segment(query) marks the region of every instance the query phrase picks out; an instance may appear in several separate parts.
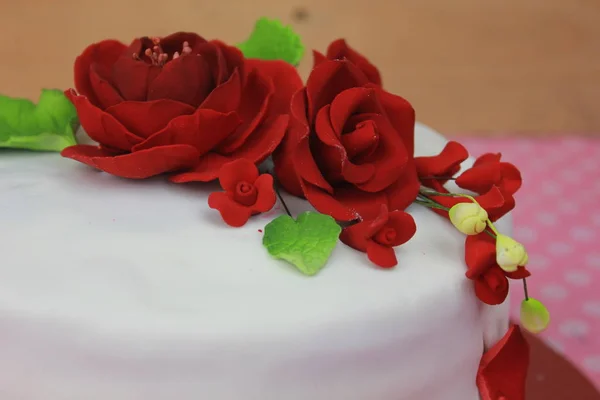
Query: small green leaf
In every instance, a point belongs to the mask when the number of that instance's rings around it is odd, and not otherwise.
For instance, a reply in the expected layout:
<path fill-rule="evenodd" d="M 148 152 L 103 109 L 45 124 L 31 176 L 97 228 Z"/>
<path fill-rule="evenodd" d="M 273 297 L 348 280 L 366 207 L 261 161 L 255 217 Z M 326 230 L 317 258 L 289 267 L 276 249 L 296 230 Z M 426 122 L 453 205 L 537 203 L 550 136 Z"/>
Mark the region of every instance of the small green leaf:
<path fill-rule="evenodd" d="M 74 130 L 78 122 L 75 108 L 60 90 L 46 90 L 42 91 L 37 105 L 26 99 L 14 98 L 0 95 L 0 147 L 45 151 L 60 151 L 66 147 L 76 144 Z"/>
<path fill-rule="evenodd" d="M 550 315 L 548 310 L 541 302 L 530 297 L 531 298 L 521 301 L 520 317 L 522 326 L 530 332 L 537 334 L 543 332 L 548 326 L 550 322 Z"/>
<path fill-rule="evenodd" d="M 278 20 L 272 20 L 263 17 L 257 21 L 253 31 L 248 39 L 237 46 L 247 58 L 253 58 L 267 60 L 282 60 L 294 65 L 298 65 L 303 55 L 305 50 L 300 37 L 291 27 L 285 26 Z"/>
<path fill-rule="evenodd" d="M 278 217 L 265 226 L 263 244 L 273 257 L 284 260 L 292 264 L 305 275 L 312 276 L 319 272 L 325 265 L 336 245 L 342 229 L 333 218 L 327 215 L 309 211 L 298 215 L 297 221 L 286 215 Z"/>

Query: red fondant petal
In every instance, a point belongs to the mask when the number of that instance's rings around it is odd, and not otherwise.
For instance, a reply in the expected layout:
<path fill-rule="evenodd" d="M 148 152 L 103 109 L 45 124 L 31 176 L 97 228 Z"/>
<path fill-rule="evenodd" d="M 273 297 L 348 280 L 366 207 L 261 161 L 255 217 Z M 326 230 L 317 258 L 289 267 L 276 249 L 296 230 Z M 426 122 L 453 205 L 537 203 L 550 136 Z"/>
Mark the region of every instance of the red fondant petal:
<path fill-rule="evenodd" d="M 104 109 L 119 103 L 123 101 L 123 99 L 117 91 L 109 82 L 104 79 L 100 77 L 93 67 L 89 70 L 89 81 L 94 93 L 98 103 L 98 106 Z"/>
<path fill-rule="evenodd" d="M 234 192 L 238 183 L 242 181 L 253 184 L 259 176 L 259 172 L 258 169 L 254 163 L 246 159 L 238 159 L 224 165 L 219 171 L 219 183 L 224 190 L 228 192 Z"/>
<path fill-rule="evenodd" d="M 224 113 L 235 111 L 238 109 L 240 103 L 242 86 L 241 85 L 241 79 L 237 69 L 228 80 L 214 89 L 200 106 L 199 108 L 210 109 Z"/>
<path fill-rule="evenodd" d="M 415 199 L 416 199 L 420 189 L 420 183 L 417 176 L 416 170 L 412 161 L 409 161 L 402 171 L 398 180 L 387 188 L 384 192 L 388 200 L 389 210 L 393 211 L 396 210 L 403 210 L 413 203 Z"/>
<path fill-rule="evenodd" d="M 355 210 L 341 203 L 336 197 L 320 188 L 306 181 L 302 181 L 302 186 L 303 192 L 306 198 L 315 209 L 321 213 L 329 215 L 335 219 L 341 221 L 352 221 L 360 218 L 360 214 Z"/>
<path fill-rule="evenodd" d="M 246 65 L 248 69 L 256 69 L 260 75 L 272 80 L 272 84 L 274 88 L 274 92 L 269 102 L 269 108 L 267 114 L 270 115 L 285 114 L 289 113 L 291 98 L 297 91 L 303 88 L 303 82 L 296 68 L 290 64 L 286 62 L 278 60 L 264 60 L 246 59 Z"/>
<path fill-rule="evenodd" d="M 511 195 L 517 192 L 520 188 L 522 184 L 522 177 L 520 172 L 517 167 L 510 163 L 504 162 L 500 164 L 501 168 L 502 180 L 500 186 L 503 191 Z"/>
<path fill-rule="evenodd" d="M 147 138 L 152 135 L 163 129 L 174 119 L 182 115 L 189 115 L 194 113 L 195 109 L 190 105 L 167 99 L 144 102 L 135 102 L 129 101 L 123 102 L 107 109 L 106 112 L 112 115 L 131 132 L 142 138 Z"/>
<path fill-rule="evenodd" d="M 439 155 L 422 157 L 415 157 L 415 163 L 419 177 L 448 177 L 457 172 L 460 164 L 468 158 L 468 152 L 459 142 L 449 141 Z"/>
<path fill-rule="evenodd" d="M 115 40 L 105 40 L 87 47 L 82 54 L 76 58 L 74 66 L 74 77 L 76 90 L 82 95 L 88 97 L 93 105 L 102 106 L 90 81 L 90 71 L 93 64 L 98 71 L 97 72 L 101 74 L 101 78 L 105 80 L 109 75 L 104 73 L 110 70 L 111 67 L 127 48 L 123 43 Z"/>
<path fill-rule="evenodd" d="M 61 151 L 61 156 L 83 163 L 87 165 L 95 168 L 96 166 L 93 161 L 94 158 L 101 157 L 112 157 L 115 155 L 112 151 L 104 149 L 98 146 L 86 145 L 76 145 L 65 148 Z"/>
<path fill-rule="evenodd" d="M 197 164 L 191 169 L 185 172 L 174 175 L 170 177 L 169 181 L 176 183 L 201 182 L 209 182 L 217 179 L 221 168 L 228 163 L 232 161 L 232 159 L 220 155 L 216 153 L 207 153 L 201 157 Z"/>
<path fill-rule="evenodd" d="M 77 96 L 73 90 L 69 90 L 64 93 L 74 105 L 76 109 L 81 125 L 84 129 L 90 138 L 99 143 L 120 150 L 129 151 L 135 144 L 139 143 L 142 139 L 129 131 L 118 121 L 111 115 L 103 111 L 92 104 L 86 96 Z"/>
<path fill-rule="evenodd" d="M 380 113 L 383 111 L 378 101 L 375 90 L 371 88 L 358 87 L 354 87 L 341 92 L 335 97 L 331 103 L 329 114 L 331 121 L 332 128 L 339 138 L 341 135 L 345 125 L 350 116 L 359 114 L 372 113 Z"/>
<path fill-rule="evenodd" d="M 509 283 L 501 268 L 496 265 L 494 266 L 474 280 L 475 293 L 479 300 L 490 305 L 495 305 L 503 303 L 508 294 L 509 288 Z"/>
<path fill-rule="evenodd" d="M 527 278 L 531 276 L 531 273 L 524 267 L 519 267 L 516 271 L 510 272 L 505 272 L 506 277 L 510 279 L 516 279 L 514 280 Z"/>
<path fill-rule="evenodd" d="M 322 63 L 327 60 L 326 56 L 324 55 L 320 52 L 316 50 L 314 50 L 312 51 L 313 57 L 313 69 L 315 68 Z"/>
<path fill-rule="evenodd" d="M 363 221 L 344 228 L 343 229 L 340 235 L 340 240 L 345 244 L 349 246 L 358 251 L 366 252 L 367 246 L 369 240 L 366 232 L 369 222 L 370 221 Z"/>
<path fill-rule="evenodd" d="M 97 168 L 110 174 L 124 178 L 137 179 L 143 179 L 167 172 L 190 167 L 197 161 L 198 153 L 193 147 L 185 145 L 173 145 L 169 146 L 157 147 L 150 149 L 118 156 L 108 156 L 95 150 L 90 149 L 91 146 L 74 146 L 63 151 L 63 156 L 74 159 Z"/>
<path fill-rule="evenodd" d="M 225 155 L 233 152 L 239 148 L 257 128 L 264 118 L 274 89 L 271 81 L 263 79 L 254 69 L 249 75 L 245 86 L 242 91 L 241 100 L 237 112 L 242 122 L 239 128 L 219 145 L 218 152 Z"/>
<path fill-rule="evenodd" d="M 338 39 L 330 44 L 327 50 L 327 59 L 347 59 L 356 65 L 365 75 L 369 80 L 371 82 L 378 85 L 382 84 L 380 73 L 376 67 L 368 61 L 366 57 L 356 51 L 347 45 L 346 41 L 342 39 Z"/>
<path fill-rule="evenodd" d="M 490 236 L 485 231 L 477 235 L 471 235 L 466 237 L 465 246 L 465 261 L 468 269 L 465 276 L 470 279 L 476 279 L 482 275 L 488 270 L 496 265 L 496 254 L 495 239 Z"/>
<path fill-rule="evenodd" d="M 289 115 L 279 115 L 275 117 L 271 117 L 261 123 L 257 128 L 237 150 L 229 155 L 232 159 L 239 158 L 245 158 L 250 160 L 257 164 L 259 164 L 269 157 L 281 142 L 286 132 L 289 119 Z"/>
<path fill-rule="evenodd" d="M 147 91 L 148 85 L 162 72 L 162 67 L 149 64 L 140 60 L 135 59 L 131 54 L 124 54 L 115 62 L 112 71 L 112 82 L 125 100 L 138 101 L 145 101 L 147 98 Z M 136 49 L 141 52 L 142 46 L 136 40 L 130 47 L 131 50 Z"/>
<path fill-rule="evenodd" d="M 207 42 L 204 38 L 192 32 L 177 32 L 164 37 L 162 37 L 160 42 L 163 52 L 171 55 L 177 52 L 182 53 L 183 43 L 187 41 L 189 46 L 192 50 L 191 54 L 196 55 L 199 51 L 201 45 Z"/>
<path fill-rule="evenodd" d="M 415 112 L 411 104 L 403 98 L 385 91 L 379 87 L 375 87 L 376 93 L 388 119 L 395 130 L 399 135 L 405 147 L 408 154 L 412 156 L 414 153 L 414 139 L 415 117 Z"/>
<path fill-rule="evenodd" d="M 459 187 L 478 193 L 484 193 L 489 190 L 492 186 L 497 185 L 500 181 L 502 177 L 501 173 L 500 164 L 487 163 L 466 170 L 457 177 L 455 182 Z"/>
<path fill-rule="evenodd" d="M 318 111 L 324 106 L 331 103 L 336 96 L 344 90 L 365 85 L 368 81 L 364 74 L 354 65 L 347 61 L 334 61 L 328 60 L 323 62 L 312 70 L 306 84 L 306 89 L 308 104 L 308 118 L 311 122 L 315 117 Z"/>
<path fill-rule="evenodd" d="M 165 64 L 162 68 L 162 72 L 149 84 L 147 98 L 148 101 L 163 99 L 168 99 L 198 107 L 206 98 L 215 86 L 210 69 L 206 61 L 199 55 L 190 54 L 182 56 Z"/>
<path fill-rule="evenodd" d="M 394 240 L 390 244 L 392 247 L 401 245 L 409 241 L 413 237 L 416 232 L 416 223 L 411 215 L 403 211 L 394 211 L 389 214 L 388 221 L 385 227 L 390 227 L 395 231 L 396 235 Z"/>
<path fill-rule="evenodd" d="M 487 153 L 482 155 L 476 159 L 473 165 L 474 167 L 489 163 L 491 163 L 496 164 L 500 162 L 501 158 L 501 153 Z"/>
<path fill-rule="evenodd" d="M 224 81 L 228 80 L 231 75 L 237 70 L 238 70 L 242 78 L 242 82 L 244 85 L 246 74 L 244 64 L 244 57 L 241 51 L 237 48 L 233 46 L 228 45 L 218 40 L 213 40 L 208 43 L 210 43 L 217 47 L 218 50 L 221 54 L 225 65 L 225 69 L 226 73 L 222 76 L 222 80 L 218 81 L 218 85 Z"/>
<path fill-rule="evenodd" d="M 151 136 L 145 141 L 135 147 L 133 151 L 174 144 L 184 144 L 194 146 L 201 155 L 205 154 L 212 150 L 236 129 L 240 122 L 239 117 L 234 113 L 223 114 L 209 109 L 197 109 L 195 113 L 191 115 L 184 115 L 174 119 L 163 129 Z"/>
<path fill-rule="evenodd" d="M 391 268 L 397 265 L 397 260 L 395 252 L 392 247 L 384 246 L 372 240 L 367 243 L 367 253 L 369 260 L 379 267 L 386 268 Z"/>
<path fill-rule="evenodd" d="M 273 184 L 273 176 L 269 174 L 261 174 L 256 180 L 254 184 L 257 190 L 258 194 L 255 204 L 252 207 L 252 211 L 256 213 L 263 213 L 268 211 L 272 209 L 275 204 L 277 199 Z"/>
<path fill-rule="evenodd" d="M 237 203 L 233 200 L 224 192 L 216 192 L 210 194 L 208 200 L 209 207 L 219 211 L 224 222 L 233 227 L 241 227 L 248 221 L 252 213 L 251 209 Z"/>

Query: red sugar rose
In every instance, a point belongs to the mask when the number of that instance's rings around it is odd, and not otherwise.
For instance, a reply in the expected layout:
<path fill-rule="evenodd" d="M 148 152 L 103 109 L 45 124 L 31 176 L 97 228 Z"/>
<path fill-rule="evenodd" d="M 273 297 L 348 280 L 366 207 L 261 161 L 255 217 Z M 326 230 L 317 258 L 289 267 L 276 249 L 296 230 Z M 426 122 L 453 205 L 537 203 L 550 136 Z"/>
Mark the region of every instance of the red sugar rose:
<path fill-rule="evenodd" d="M 113 40 L 107 40 L 88 46 L 75 62 L 75 89 L 67 90 L 66 94 L 75 106 L 82 126 L 88 134 L 100 146 L 78 145 L 65 149 L 62 155 L 120 177 L 142 179 L 166 172 L 188 171 L 171 178 L 175 182 L 208 181 L 216 179 L 219 168 L 232 160 L 243 158 L 258 163 L 268 157 L 284 136 L 288 118 L 285 111 L 277 103 L 289 104 L 290 95 L 301 87 L 302 83 L 295 69 L 284 62 L 260 62 L 245 59 L 239 50 L 218 41 L 208 41 L 193 33 L 180 32 L 159 39 L 145 37 L 136 39 L 128 46 Z M 268 73 L 261 72 L 264 66 Z"/>
<path fill-rule="evenodd" d="M 219 183 L 226 192 L 215 192 L 210 194 L 208 200 L 209 207 L 219 211 L 224 221 L 229 225 L 235 227 L 243 226 L 249 219 L 253 215 L 266 212 L 272 209 L 276 202 L 276 194 L 273 187 L 273 177 L 269 174 L 259 175 L 259 171 L 252 161 L 241 159 L 225 164 L 219 171 Z"/>
<path fill-rule="evenodd" d="M 523 267 L 519 267 L 517 271 L 509 272 L 503 271 L 496 262 L 496 250 L 495 239 L 485 232 L 477 235 L 467 236 L 465 244 L 465 259 L 468 269 L 466 273 L 466 277 L 474 281 L 476 295 L 482 301 L 487 304 L 493 305 L 500 304 L 505 300 L 508 293 L 509 287 L 507 278 L 514 279 L 522 279 L 530 276 L 529 271 Z"/>
<path fill-rule="evenodd" d="M 470 156 L 464 146 L 457 142 L 453 141 L 449 141 L 439 155 L 431 156 L 415 157 L 415 163 L 420 181 L 423 185 L 431 188 L 439 192 L 446 192 L 443 186 L 448 180 L 447 178 L 453 177 L 460 169 L 461 164 Z"/>
<path fill-rule="evenodd" d="M 340 236 L 340 240 L 347 245 L 359 251 L 366 252 L 370 261 L 379 266 L 385 268 L 390 268 L 397 265 L 397 259 L 393 247 L 401 245 L 405 243 L 413 237 L 416 231 L 416 225 L 411 215 L 403 211 L 395 211 L 389 212 L 385 204 L 381 206 L 379 213 L 374 219 L 364 220 L 348 227 L 344 228 Z"/>
<path fill-rule="evenodd" d="M 313 68 L 327 59 L 332 60 L 341 60 L 346 59 L 353 63 L 357 67 L 361 70 L 370 82 L 376 85 L 381 86 L 382 83 L 380 74 L 377 68 L 369 62 L 367 58 L 349 46 L 344 39 L 339 39 L 329 44 L 327 51 L 326 56 L 318 52 L 313 52 L 314 60 Z"/>
<path fill-rule="evenodd" d="M 292 96 L 290 126 L 282 144 L 273 155 L 276 175 L 285 189 L 294 195 L 304 197 L 319 211 L 341 221 L 374 218 L 378 213 L 381 204 L 386 204 L 390 210 L 403 210 L 417 197 L 419 185 L 413 160 L 415 114 L 410 104 L 402 98 L 391 94 L 372 84 L 358 67 L 348 60 L 324 60 L 311 71 L 305 87 Z"/>

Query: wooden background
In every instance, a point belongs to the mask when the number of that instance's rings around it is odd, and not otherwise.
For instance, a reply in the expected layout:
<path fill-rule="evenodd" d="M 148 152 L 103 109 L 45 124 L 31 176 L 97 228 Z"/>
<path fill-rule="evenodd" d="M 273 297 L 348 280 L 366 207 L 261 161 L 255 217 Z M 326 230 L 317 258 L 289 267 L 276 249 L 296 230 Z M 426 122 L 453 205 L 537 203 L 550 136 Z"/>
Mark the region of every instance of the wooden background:
<path fill-rule="evenodd" d="M 544 135 L 563 132 L 591 135 L 600 133 L 600 1 L 595 0 L 230 0 L 226 2 L 211 0 L 0 0 L 0 92 L 10 95 L 36 98 L 40 87 L 69 87 L 72 81 L 72 62 L 85 46 L 94 41 L 112 37 L 128 42 L 135 36 L 167 34 L 179 30 L 193 30 L 208 38 L 219 38 L 232 43 L 245 39 L 256 18 L 265 15 L 279 18 L 292 25 L 302 34 L 307 47 L 323 50 L 330 41 L 345 36 L 349 43 L 369 56 L 382 72 L 386 88 L 409 99 L 414 105 L 420 120 L 445 133 L 473 133 L 485 135 L 517 134 Z M 310 57 L 306 58 L 301 70 L 305 76 L 310 67 Z"/>

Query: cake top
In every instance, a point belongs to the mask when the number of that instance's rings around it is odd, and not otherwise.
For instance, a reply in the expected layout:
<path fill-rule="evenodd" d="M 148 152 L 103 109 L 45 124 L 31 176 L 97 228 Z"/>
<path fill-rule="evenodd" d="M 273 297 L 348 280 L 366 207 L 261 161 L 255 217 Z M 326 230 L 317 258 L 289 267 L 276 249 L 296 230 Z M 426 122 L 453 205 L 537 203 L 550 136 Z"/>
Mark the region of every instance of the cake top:
<path fill-rule="evenodd" d="M 459 142 L 450 141 L 438 155 L 415 157 L 415 111 L 407 100 L 386 90 L 378 68 L 343 39 L 334 40 L 324 53 L 313 51 L 313 70 L 304 82 L 296 68 L 305 51 L 301 39 L 295 32 L 278 21 L 261 18 L 248 39 L 236 45 L 206 39 L 193 32 L 177 32 L 164 37 L 138 37 L 128 44 L 109 39 L 87 46 L 74 61 L 74 89 L 43 91 L 37 106 L 27 100 L 0 96 L 0 147 L 61 152 L 62 156 L 119 178 L 137 180 L 163 175 L 173 184 L 218 182 L 221 189 L 211 193 L 205 206 L 215 210 L 224 223 L 236 229 L 279 204 L 285 212 L 266 223 L 263 234 L 264 256 L 286 261 L 303 274 L 316 278 L 340 242 L 356 250 L 356 257 L 366 257 L 373 264 L 372 273 L 377 275 L 377 269 L 399 268 L 396 249 L 412 239 L 419 227 L 406 209 L 411 204 L 421 205 L 448 219 L 465 237 L 465 279 L 472 280 L 478 300 L 491 305 L 504 303 L 509 291 L 508 279 L 523 280 L 522 325 L 532 332 L 541 332 L 549 323 L 549 313 L 541 303 L 529 296 L 526 284 L 528 255 L 523 245 L 499 231 L 493 223 L 515 208 L 514 195 L 523 183 L 518 168 L 492 152 L 477 158 L 469 169 L 460 169 L 469 154 Z M 282 192 L 306 199 L 316 211 L 298 213 L 285 203 Z M 75 133 L 79 125 L 94 143 L 86 144 Z M 461 192 L 451 192 L 446 184 L 451 180 Z"/>

